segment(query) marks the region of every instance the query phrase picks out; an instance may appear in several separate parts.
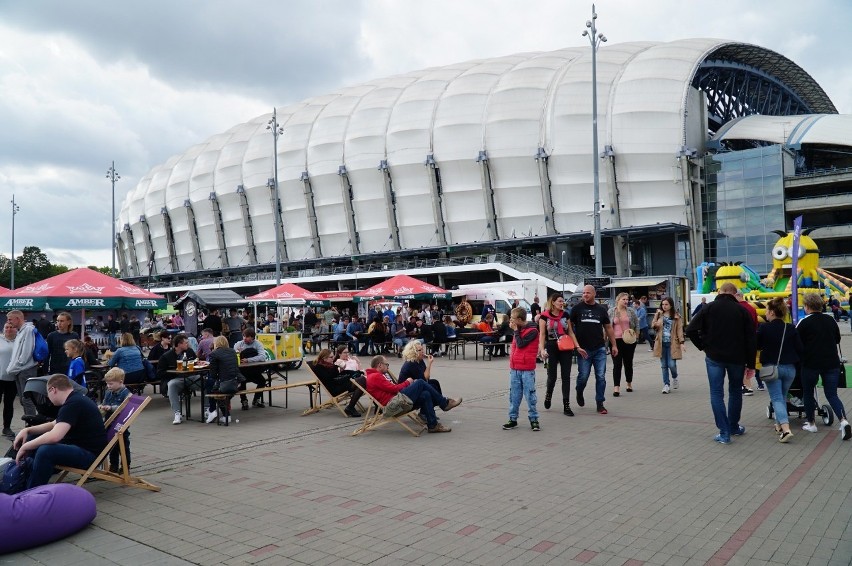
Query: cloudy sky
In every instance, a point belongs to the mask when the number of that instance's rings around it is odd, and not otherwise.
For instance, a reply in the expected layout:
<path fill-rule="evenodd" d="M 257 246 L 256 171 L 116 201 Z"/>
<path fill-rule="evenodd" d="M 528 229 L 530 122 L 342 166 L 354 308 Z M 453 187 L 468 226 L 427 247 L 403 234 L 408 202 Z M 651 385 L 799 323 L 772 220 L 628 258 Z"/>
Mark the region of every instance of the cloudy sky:
<path fill-rule="evenodd" d="M 111 187 L 105 175 L 113 159 L 121 179 L 116 186 L 116 212 L 126 194 L 149 169 L 212 135 L 282 106 L 364 80 L 476 58 L 588 45 L 581 35 L 591 10 L 590 2 L 571 0 L 429 0 L 112 0 L 0 0 L 0 203 L 0 255 L 11 252 L 11 194 L 21 209 L 16 217 L 15 246 L 19 254 L 24 245 L 39 245 L 53 262 L 69 265 L 111 265 Z M 841 0 L 765 0 L 712 2 L 689 0 L 598 0 L 598 26 L 612 44 L 627 41 L 665 41 L 690 37 L 712 37 L 752 43 L 775 50 L 799 64 L 822 85 L 841 113 L 852 113 L 851 3 Z"/>

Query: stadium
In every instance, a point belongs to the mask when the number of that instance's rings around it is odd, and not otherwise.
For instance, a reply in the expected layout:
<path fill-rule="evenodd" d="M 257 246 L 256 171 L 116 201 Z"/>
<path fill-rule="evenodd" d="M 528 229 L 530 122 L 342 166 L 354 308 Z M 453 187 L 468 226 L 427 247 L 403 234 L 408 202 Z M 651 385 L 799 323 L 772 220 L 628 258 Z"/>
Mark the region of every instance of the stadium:
<path fill-rule="evenodd" d="M 637 42 L 601 46 L 597 54 L 598 148 L 592 148 L 592 53 L 589 46 L 476 60 L 374 80 L 292 104 L 263 115 L 207 139 L 149 171 L 125 199 L 116 223 L 118 259 L 122 277 L 163 292 L 209 287 L 231 287 L 249 294 L 275 283 L 276 274 L 315 290 L 358 288 L 376 277 L 403 272 L 422 276 L 447 288 L 459 283 L 536 273 L 554 286 L 593 273 L 593 160 L 600 160 L 601 260 L 605 274 L 623 276 L 672 274 L 690 276 L 703 261 L 745 261 L 759 270 L 771 264 L 772 230 L 787 229 L 800 213 L 820 247 L 825 265 L 843 274 L 852 274 L 852 201 L 851 118 L 840 115 L 820 85 L 804 70 L 782 55 L 758 46 L 715 39 L 686 39 L 669 42 Z"/>

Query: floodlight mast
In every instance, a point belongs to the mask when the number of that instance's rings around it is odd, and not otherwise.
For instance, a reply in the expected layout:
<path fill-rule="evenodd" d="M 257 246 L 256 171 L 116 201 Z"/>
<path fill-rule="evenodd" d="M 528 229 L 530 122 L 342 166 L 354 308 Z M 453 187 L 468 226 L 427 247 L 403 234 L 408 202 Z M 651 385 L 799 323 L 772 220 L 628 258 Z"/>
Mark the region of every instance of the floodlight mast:
<path fill-rule="evenodd" d="M 593 3 L 592 8 L 592 19 L 586 21 L 586 29 L 581 36 L 588 37 L 592 51 L 592 128 L 593 140 L 592 144 L 593 170 L 593 217 L 594 221 L 593 234 L 593 241 L 595 265 L 595 273 L 597 277 L 602 276 L 602 258 L 600 217 L 601 205 L 600 201 L 599 176 L 598 133 L 597 90 L 596 67 L 596 54 L 601 43 L 607 41 L 606 37 L 597 30 L 595 22 L 597 15 Z"/>

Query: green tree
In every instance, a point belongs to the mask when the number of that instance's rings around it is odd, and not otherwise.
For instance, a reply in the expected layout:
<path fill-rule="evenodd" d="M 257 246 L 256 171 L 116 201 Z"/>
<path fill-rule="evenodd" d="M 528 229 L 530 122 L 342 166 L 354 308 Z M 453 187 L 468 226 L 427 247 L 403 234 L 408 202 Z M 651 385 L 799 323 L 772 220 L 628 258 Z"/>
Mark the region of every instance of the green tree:
<path fill-rule="evenodd" d="M 88 268 L 102 273 L 111 276 L 115 276 L 112 272 L 112 268 L 108 266 L 101 267 L 97 267 L 92 265 L 93 266 L 88 266 Z"/>
<path fill-rule="evenodd" d="M 36 246 L 26 246 L 15 262 L 15 281 L 16 287 L 30 284 L 47 278 L 51 276 L 51 264 L 46 255 Z"/>
<path fill-rule="evenodd" d="M 11 262 L 10 258 L 4 255 L 0 254 L 0 286 L 8 288 L 11 286 L 10 276 L 11 274 Z"/>

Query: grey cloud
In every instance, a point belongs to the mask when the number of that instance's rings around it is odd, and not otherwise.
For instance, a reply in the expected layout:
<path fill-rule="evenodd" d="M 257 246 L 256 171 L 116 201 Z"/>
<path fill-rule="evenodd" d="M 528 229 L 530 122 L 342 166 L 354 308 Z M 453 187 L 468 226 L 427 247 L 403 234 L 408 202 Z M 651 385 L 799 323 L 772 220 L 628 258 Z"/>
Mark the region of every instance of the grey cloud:
<path fill-rule="evenodd" d="M 359 49 L 362 2 L 346 0 L 288 1 L 261 0 L 239 3 L 223 0 L 121 2 L 46 0 L 37 2 L 5 2 L 0 7 L 0 15 L 4 21 L 39 32 L 52 31 L 69 35 L 85 45 L 100 59 L 113 62 L 128 60 L 145 64 L 154 76 L 178 87 L 208 85 L 211 90 L 223 88 L 281 104 L 323 92 L 360 75 L 366 62 Z"/>

